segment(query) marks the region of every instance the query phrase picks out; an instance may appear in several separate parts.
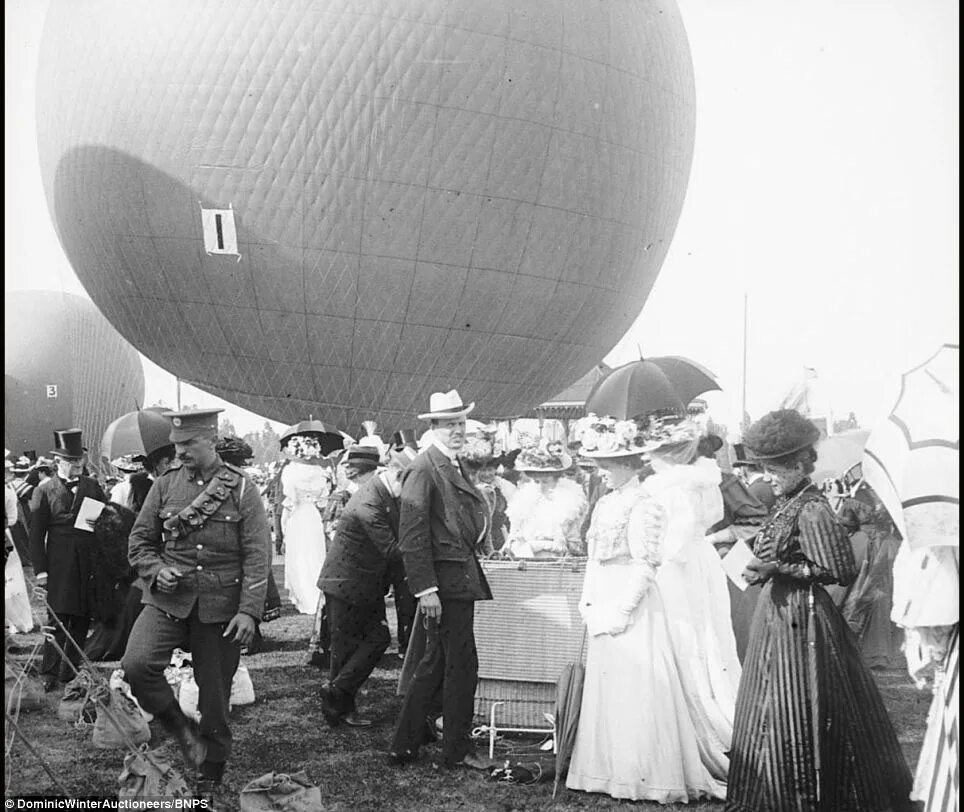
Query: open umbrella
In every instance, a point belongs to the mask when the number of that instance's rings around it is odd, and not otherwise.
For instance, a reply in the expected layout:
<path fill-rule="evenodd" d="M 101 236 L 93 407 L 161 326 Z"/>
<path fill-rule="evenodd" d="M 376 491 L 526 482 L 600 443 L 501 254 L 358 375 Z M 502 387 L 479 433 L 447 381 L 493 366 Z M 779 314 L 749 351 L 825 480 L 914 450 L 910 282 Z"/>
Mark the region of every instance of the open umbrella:
<path fill-rule="evenodd" d="M 659 411 L 670 411 L 682 414 L 689 402 L 703 392 L 720 389 L 713 373 L 695 361 L 679 356 L 664 356 L 634 361 L 616 368 L 595 384 L 586 401 L 585 412 L 625 419 Z"/>
<path fill-rule="evenodd" d="M 896 403 L 887 419 L 872 431 L 865 447 L 861 466 L 864 479 L 876 492 L 905 540 L 913 548 L 941 545 L 959 545 L 959 345 L 944 344 L 930 359 L 903 374 L 901 390 Z"/>
<path fill-rule="evenodd" d="M 859 465 L 870 431 L 865 429 L 851 429 L 823 439 L 818 442 L 816 447 L 817 457 L 815 464 L 815 471 L 811 478 L 816 482 L 821 482 L 826 478 L 842 479 L 847 472 L 855 465 Z"/>
<path fill-rule="evenodd" d="M 326 456 L 334 451 L 343 449 L 345 440 L 348 436 L 331 425 L 318 420 L 311 419 L 306 421 L 301 421 L 287 428 L 281 436 L 280 443 L 283 447 L 288 439 L 296 435 L 307 435 L 314 436 L 319 442 L 322 456 Z"/>
<path fill-rule="evenodd" d="M 127 456 L 145 456 L 171 443 L 169 437 L 172 426 L 171 421 L 154 408 L 136 410 L 125 414 L 113 421 L 106 429 L 101 442 L 101 456 L 109 460 Z"/>
<path fill-rule="evenodd" d="M 554 798 L 561 783 L 567 774 L 577 731 L 580 713 L 585 676 L 585 667 L 582 661 L 582 655 L 586 641 L 585 630 L 578 660 L 565 666 L 557 683 L 557 691 L 554 720 L 556 754 L 553 787 Z"/>

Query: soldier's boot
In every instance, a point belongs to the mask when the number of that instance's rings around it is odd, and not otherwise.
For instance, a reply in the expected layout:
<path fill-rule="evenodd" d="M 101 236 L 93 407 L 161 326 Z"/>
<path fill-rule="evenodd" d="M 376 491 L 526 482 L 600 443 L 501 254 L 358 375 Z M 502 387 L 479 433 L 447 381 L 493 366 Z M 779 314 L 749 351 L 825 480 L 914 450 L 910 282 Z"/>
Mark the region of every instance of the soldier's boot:
<path fill-rule="evenodd" d="M 157 715 L 163 726 L 177 741 L 186 762 L 193 767 L 197 767 L 204 763 L 207 755 L 208 745 L 200 733 L 197 723 L 184 715 L 177 703 L 173 702 L 169 707 Z"/>
<path fill-rule="evenodd" d="M 225 762 L 218 762 L 204 761 L 199 768 L 194 789 L 195 798 L 206 800 L 206 809 L 215 812 L 220 812 L 229 808 L 220 802 L 219 793 L 225 767 Z"/>

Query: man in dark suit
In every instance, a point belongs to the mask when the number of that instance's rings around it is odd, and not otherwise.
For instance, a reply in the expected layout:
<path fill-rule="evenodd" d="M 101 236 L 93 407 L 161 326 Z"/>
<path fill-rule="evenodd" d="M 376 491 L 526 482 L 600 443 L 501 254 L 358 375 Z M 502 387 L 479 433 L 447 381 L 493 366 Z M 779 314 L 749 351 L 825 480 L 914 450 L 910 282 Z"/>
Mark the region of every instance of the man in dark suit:
<path fill-rule="evenodd" d="M 80 662 L 82 650 L 90 627 L 92 574 L 91 546 L 94 542 L 93 529 L 78 529 L 74 526 L 85 496 L 106 504 L 107 497 L 96 480 L 82 475 L 85 453 L 80 429 L 54 431 L 56 448 L 52 452 L 56 460 L 56 473 L 35 487 L 30 502 L 30 556 L 36 575 L 37 585 L 46 589 L 49 607 L 66 630 L 55 625 L 53 635 L 56 645 L 66 652 L 69 662 L 63 661 L 55 646 L 46 643 L 41 669 L 47 690 L 51 690 L 74 677 L 74 667 Z M 67 633 L 73 639 L 73 643 L 67 641 Z"/>
<path fill-rule="evenodd" d="M 356 695 L 390 644 L 391 637 L 386 620 L 384 585 L 390 561 L 400 558 L 398 546 L 400 476 L 416 456 L 413 449 L 391 451 L 388 467 L 371 477 L 352 495 L 341 514 L 331 546 L 327 553 L 317 585 L 324 592 L 330 628 L 330 674 L 328 682 L 322 687 L 323 713 L 329 725 L 336 726 L 342 721 L 353 727 L 369 726 L 371 722 L 356 713 Z"/>
<path fill-rule="evenodd" d="M 154 482 L 129 536 L 129 561 L 143 581 L 143 609 L 131 631 L 122 666 L 134 695 L 143 709 L 155 715 L 178 742 L 187 763 L 199 769 L 196 792 L 209 794 L 220 784 L 232 741 L 228 720 L 230 688 L 239 663 L 241 646 L 251 645 L 264 608 L 271 554 L 269 527 L 261 495 L 242 469 L 224 462 L 216 452 L 218 409 L 165 412 L 172 421 L 171 438 L 179 463 Z M 190 649 L 199 690 L 200 730 L 184 716 L 163 674 L 175 647 Z"/>
<path fill-rule="evenodd" d="M 465 441 L 465 418 L 475 405 L 464 406 L 457 392 L 432 393 L 429 411 L 418 418 L 430 421 L 433 439 L 403 474 L 401 487 L 400 546 L 409 583 L 427 627 L 425 651 L 405 694 L 388 761 L 398 765 L 416 760 L 420 747 L 433 738 L 433 731 L 426 730 L 427 718 L 441 690 L 443 722 L 443 759 L 446 766 L 464 766 L 483 770 L 491 765 L 476 753 L 470 738 L 478 673 L 478 659 L 474 635 L 474 601 L 493 598 L 474 550 L 486 534 L 488 510 L 484 498 L 470 482 L 456 456 Z"/>
<path fill-rule="evenodd" d="M 404 569 L 404 563 L 400 555 L 394 560 L 390 561 L 386 581 L 386 593 L 389 588 L 392 590 L 396 619 L 396 626 L 399 658 L 404 658 L 411 635 L 416 608 L 416 601 L 410 590 Z M 415 431 L 403 429 L 394 433 L 391 448 L 397 452 L 407 448 L 417 453 L 418 449 Z"/>

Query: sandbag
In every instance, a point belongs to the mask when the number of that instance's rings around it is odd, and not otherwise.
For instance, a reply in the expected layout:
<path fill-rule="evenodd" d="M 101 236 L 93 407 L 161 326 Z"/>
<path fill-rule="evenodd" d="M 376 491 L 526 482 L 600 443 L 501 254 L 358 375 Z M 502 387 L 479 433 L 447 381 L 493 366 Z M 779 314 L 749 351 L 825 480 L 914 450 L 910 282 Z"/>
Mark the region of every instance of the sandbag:
<path fill-rule="evenodd" d="M 116 688 L 122 691 L 138 708 L 141 714 L 148 723 L 154 719 L 153 715 L 142 708 L 134 695 L 130 686 L 126 679 L 123 669 L 117 669 L 113 671 L 109 680 L 109 687 L 112 689 Z"/>
<path fill-rule="evenodd" d="M 155 751 L 148 750 L 146 745 L 142 745 L 139 753 L 128 753 L 124 760 L 124 767 L 119 777 L 120 786 L 117 799 L 150 799 L 156 802 L 157 798 L 188 798 L 193 797 L 190 788 L 180 773 Z"/>
<path fill-rule="evenodd" d="M 79 725 L 94 722 L 97 714 L 95 698 L 103 698 L 107 694 L 102 685 L 98 685 L 92 674 L 85 669 L 81 669 L 73 679 L 66 684 L 63 695 L 57 707 L 57 718 Z"/>
<path fill-rule="evenodd" d="M 106 707 L 99 708 L 93 731 L 92 742 L 94 746 L 103 749 L 115 749 L 127 747 L 128 740 L 137 745 L 148 742 L 151 737 L 150 730 L 138 706 L 119 689 L 111 689 L 106 701 Z M 118 724 L 124 732 L 118 730 Z"/>
<path fill-rule="evenodd" d="M 179 698 L 180 688 L 181 684 L 186 678 L 193 677 L 193 671 L 190 665 L 182 667 L 168 666 L 164 671 L 164 676 L 171 688 L 175 698 Z"/>
<path fill-rule="evenodd" d="M 179 705 L 184 714 L 198 722 L 202 719 L 198 707 L 199 689 L 192 670 L 188 668 L 182 668 L 179 675 L 178 688 L 176 694 Z M 240 664 L 232 681 L 231 691 L 229 701 L 229 707 L 253 704 L 255 700 L 255 694 L 253 684 L 247 667 Z"/>
<path fill-rule="evenodd" d="M 255 701 L 255 694 L 253 684 L 248 669 L 244 664 L 238 666 L 237 670 L 232 681 L 229 704 L 231 706 L 239 706 L 253 704 Z"/>
<path fill-rule="evenodd" d="M 278 773 L 268 773 L 248 783 L 240 793 L 240 812 L 320 812 L 322 808 L 320 788 L 310 783 L 305 770 L 290 774 Z"/>
<path fill-rule="evenodd" d="M 178 703 L 183 713 L 188 717 L 200 723 L 201 715 L 198 709 L 199 693 L 199 688 L 193 675 L 193 671 L 190 673 L 184 674 L 181 680 L 178 695 Z"/>
<path fill-rule="evenodd" d="M 9 665 L 5 663 L 5 706 L 7 711 L 11 716 L 16 717 L 17 712 L 41 710 L 46 706 L 45 691 L 42 681 L 36 676 L 25 671 L 15 672 Z"/>

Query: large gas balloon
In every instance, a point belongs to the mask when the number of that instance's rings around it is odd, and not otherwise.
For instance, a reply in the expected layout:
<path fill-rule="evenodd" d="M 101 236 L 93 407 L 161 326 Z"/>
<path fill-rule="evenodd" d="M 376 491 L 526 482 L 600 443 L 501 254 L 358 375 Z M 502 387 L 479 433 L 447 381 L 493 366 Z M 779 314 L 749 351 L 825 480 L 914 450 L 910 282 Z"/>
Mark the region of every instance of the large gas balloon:
<path fill-rule="evenodd" d="M 92 302 L 82 297 L 51 291 L 10 291 L 5 296 L 5 376 L 4 443 L 16 455 L 29 451 L 44 457 L 53 447 L 53 430 L 77 427 L 83 430 L 85 444 L 93 450 L 99 447 L 101 435 L 114 418 L 143 405 L 145 382 L 141 360 L 134 348 L 117 333 Z"/>
<path fill-rule="evenodd" d="M 488 417 L 519 412 L 561 389 L 601 360 L 639 314 L 665 257 L 684 199 L 694 142 L 694 86 L 690 56 L 679 11 L 672 0 L 251 0 L 53 0 L 45 27 L 38 81 L 38 130 L 45 187 L 60 239 L 77 275 L 110 322 L 151 360 L 197 386 L 274 419 L 292 422 L 310 414 L 346 426 L 370 416 L 395 426 L 425 408 L 431 391 L 456 387 Z"/>

